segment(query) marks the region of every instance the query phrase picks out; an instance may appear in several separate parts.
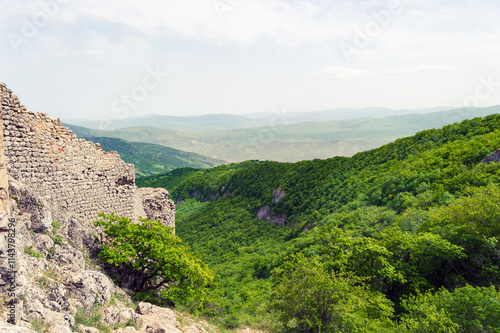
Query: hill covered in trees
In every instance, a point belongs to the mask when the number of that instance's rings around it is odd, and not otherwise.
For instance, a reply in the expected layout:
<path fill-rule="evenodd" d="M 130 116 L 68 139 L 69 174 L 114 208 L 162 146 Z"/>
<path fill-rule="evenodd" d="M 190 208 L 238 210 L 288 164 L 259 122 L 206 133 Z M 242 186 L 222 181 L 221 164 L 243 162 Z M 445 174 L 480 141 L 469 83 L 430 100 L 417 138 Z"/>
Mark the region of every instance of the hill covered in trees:
<path fill-rule="evenodd" d="M 244 324 L 273 331 L 304 332 L 500 332 L 500 244 L 500 162 L 485 163 L 481 161 L 500 148 L 500 115 L 492 115 L 423 132 L 353 156 L 289 163 L 250 161 L 203 170 L 183 169 L 140 179 L 137 185 L 165 187 L 177 203 L 176 232 L 217 275 L 202 314 L 215 318 L 229 328 Z"/>
<path fill-rule="evenodd" d="M 185 167 L 202 168 L 208 168 L 226 163 L 223 161 L 207 157 L 194 153 L 186 152 L 160 145 L 138 142 L 129 142 L 122 139 L 103 137 L 92 137 L 93 142 L 101 144 L 106 151 L 117 151 L 125 162 L 134 164 L 136 173 L 136 176 L 147 176 L 176 169 Z"/>

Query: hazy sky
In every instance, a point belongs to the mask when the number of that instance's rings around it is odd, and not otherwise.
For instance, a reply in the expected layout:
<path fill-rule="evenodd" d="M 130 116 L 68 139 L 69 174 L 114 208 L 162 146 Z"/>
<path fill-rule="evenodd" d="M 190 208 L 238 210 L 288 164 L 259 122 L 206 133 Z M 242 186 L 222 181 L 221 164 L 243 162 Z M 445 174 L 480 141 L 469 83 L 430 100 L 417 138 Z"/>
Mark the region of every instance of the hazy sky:
<path fill-rule="evenodd" d="M 96 0 L 0 0 L 0 79 L 18 94 L 28 108 L 62 118 L 119 118 L 149 114 L 194 115 L 209 113 L 232 113 L 271 112 L 277 109 L 290 111 L 310 111 L 344 107 L 361 108 L 375 106 L 410 109 L 439 106 L 477 105 L 484 106 L 500 104 L 500 2 L 496 0 L 403 0 L 399 1 L 367 0 L 354 1 L 338 0 L 122 0 L 118 1 Z"/>

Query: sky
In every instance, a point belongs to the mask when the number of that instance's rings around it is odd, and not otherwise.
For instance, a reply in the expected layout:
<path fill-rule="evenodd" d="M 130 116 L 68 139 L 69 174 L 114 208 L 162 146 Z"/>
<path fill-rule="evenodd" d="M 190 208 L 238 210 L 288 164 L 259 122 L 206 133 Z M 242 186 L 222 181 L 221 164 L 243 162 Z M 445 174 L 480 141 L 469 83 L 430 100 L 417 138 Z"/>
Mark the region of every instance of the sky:
<path fill-rule="evenodd" d="M 115 0 L 0 0 L 0 81 L 5 82 L 29 109 L 65 119 L 114 119 L 156 114 L 186 116 L 219 113 L 243 114 L 261 112 L 315 111 L 339 108 L 387 107 L 395 109 L 414 109 L 442 106 L 488 106 L 500 104 L 500 2 L 496 0 L 285 0 Z"/>

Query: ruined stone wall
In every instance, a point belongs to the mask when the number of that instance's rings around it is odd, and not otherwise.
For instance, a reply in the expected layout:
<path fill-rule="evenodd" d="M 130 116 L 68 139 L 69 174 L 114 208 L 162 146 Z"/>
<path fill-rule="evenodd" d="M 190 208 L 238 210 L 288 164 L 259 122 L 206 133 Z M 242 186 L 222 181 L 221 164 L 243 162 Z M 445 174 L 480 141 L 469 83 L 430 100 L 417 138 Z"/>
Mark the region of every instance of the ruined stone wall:
<path fill-rule="evenodd" d="M 50 204 L 52 208 L 65 214 L 70 214 L 83 221 L 96 220 L 98 212 L 112 213 L 133 218 L 140 216 L 146 217 L 142 197 L 135 185 L 134 165 L 123 162 L 117 152 L 105 152 L 100 145 L 78 138 L 57 119 L 51 119 L 47 114 L 30 112 L 20 102 L 18 97 L 1 82 L 1 107 L 3 122 L 3 137 L 7 174 L 27 185 Z M 174 220 L 164 222 L 173 226 Z M 1 157 L 0 159 L 0 182 L 1 178 Z"/>

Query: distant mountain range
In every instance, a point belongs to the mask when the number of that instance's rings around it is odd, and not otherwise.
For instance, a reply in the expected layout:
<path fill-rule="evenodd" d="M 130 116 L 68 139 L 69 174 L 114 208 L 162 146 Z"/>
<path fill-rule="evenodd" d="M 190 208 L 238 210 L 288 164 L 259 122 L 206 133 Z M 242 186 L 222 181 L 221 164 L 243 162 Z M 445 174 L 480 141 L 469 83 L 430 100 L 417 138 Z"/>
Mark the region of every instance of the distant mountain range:
<path fill-rule="evenodd" d="M 282 110 L 276 110 L 276 112 L 267 112 L 242 115 L 222 114 L 213 114 L 197 116 L 178 116 L 150 115 L 112 120 L 113 129 L 121 129 L 131 127 L 154 127 L 181 131 L 191 133 L 249 128 L 265 126 L 272 124 L 290 124 L 315 121 L 316 122 L 362 118 L 380 118 L 399 115 L 418 114 L 423 114 L 453 109 L 448 107 L 431 108 L 414 110 L 407 109 L 401 110 L 395 110 L 387 108 L 371 108 L 357 109 L 347 108 L 335 109 L 313 112 L 286 112 Z M 101 121 L 80 119 L 69 119 L 63 121 L 66 123 L 98 130 L 103 129 Z"/>
<path fill-rule="evenodd" d="M 423 114 L 451 110 L 454 108 L 450 107 L 439 107 L 420 109 L 406 109 L 396 110 L 388 108 L 373 107 L 371 108 L 356 109 L 350 108 L 341 108 L 312 112 L 300 112 L 282 113 L 278 111 L 274 113 L 270 112 L 246 114 L 242 115 L 252 119 L 265 119 L 282 118 L 287 119 L 289 123 L 295 123 L 315 121 L 323 121 L 344 120 L 360 118 L 382 118 L 392 116 L 414 114 Z"/>
<path fill-rule="evenodd" d="M 158 121 L 154 126 L 137 126 L 108 131 L 85 128 L 68 125 L 79 137 L 110 137 L 119 138 L 132 142 L 144 142 L 157 144 L 230 162 L 237 162 L 247 160 L 272 160 L 284 162 L 294 162 L 302 160 L 321 159 L 337 156 L 351 156 L 356 153 L 375 148 L 401 137 L 412 135 L 419 131 L 434 128 L 440 128 L 448 124 L 500 112 L 500 106 L 485 108 L 470 108 L 419 114 L 410 114 L 378 118 L 369 117 L 345 120 L 296 122 L 285 122 L 278 119 L 260 118 L 253 122 L 242 116 L 212 115 L 200 117 L 177 117 L 176 129 L 160 128 L 161 125 L 168 126 L 167 117 L 162 124 Z M 158 118 L 156 116 L 141 118 L 145 121 Z M 265 122 L 265 125 L 254 127 L 257 122 Z M 243 126 L 243 118 L 249 122 L 242 128 L 236 128 Z M 218 126 L 225 129 L 213 130 Z M 181 127 L 182 122 L 189 127 Z M 217 126 L 216 117 L 220 120 Z"/>

